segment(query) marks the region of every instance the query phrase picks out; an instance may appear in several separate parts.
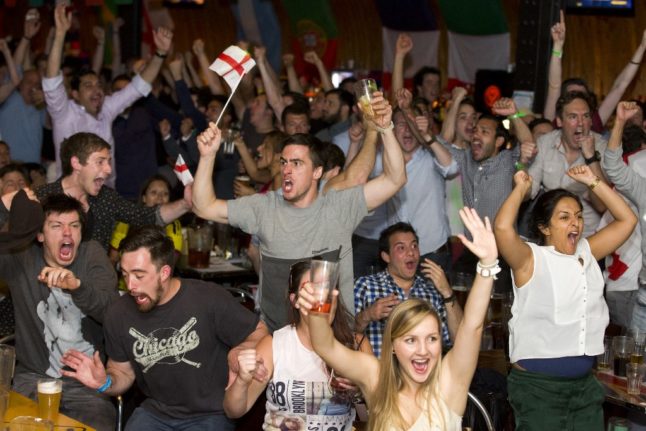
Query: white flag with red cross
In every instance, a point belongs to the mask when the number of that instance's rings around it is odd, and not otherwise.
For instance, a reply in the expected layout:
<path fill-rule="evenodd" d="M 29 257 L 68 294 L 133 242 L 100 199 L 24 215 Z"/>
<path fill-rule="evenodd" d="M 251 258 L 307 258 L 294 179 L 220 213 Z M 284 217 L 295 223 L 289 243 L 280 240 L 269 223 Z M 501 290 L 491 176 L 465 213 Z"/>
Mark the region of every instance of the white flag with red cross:
<path fill-rule="evenodd" d="M 184 186 L 191 184 L 194 180 L 192 175 L 187 165 L 183 159 L 181 155 L 178 155 L 175 166 L 174 167 L 174 171 L 179 180 L 181 181 Z"/>
<path fill-rule="evenodd" d="M 223 51 L 209 67 L 224 79 L 230 87 L 233 93 L 242 79 L 243 75 L 249 72 L 256 64 L 249 53 L 235 45 L 232 45 Z"/>

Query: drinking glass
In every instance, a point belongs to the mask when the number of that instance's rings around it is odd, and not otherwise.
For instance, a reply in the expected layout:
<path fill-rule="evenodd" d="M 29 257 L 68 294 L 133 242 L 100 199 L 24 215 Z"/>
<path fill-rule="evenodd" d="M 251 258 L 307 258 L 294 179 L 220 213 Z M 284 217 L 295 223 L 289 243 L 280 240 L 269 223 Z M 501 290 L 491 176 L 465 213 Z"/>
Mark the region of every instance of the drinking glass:
<path fill-rule="evenodd" d="M 633 338 L 625 336 L 615 336 L 613 340 L 614 368 L 614 375 L 620 377 L 625 377 L 626 364 L 630 362 L 630 357 L 634 348 L 634 342 Z"/>
<path fill-rule="evenodd" d="M 330 312 L 333 294 L 332 293 L 337 283 L 339 272 L 339 266 L 338 262 L 327 261 L 323 260 L 312 260 L 311 263 L 310 277 L 311 285 L 313 289 L 316 302 L 311 311 L 312 313 L 326 314 Z"/>
<path fill-rule="evenodd" d="M 39 379 L 37 384 L 38 398 L 38 405 L 39 417 L 45 419 L 55 422 L 58 416 L 59 409 L 62 392 L 62 380 L 58 379 L 48 378 L 46 379 Z"/>
<path fill-rule="evenodd" d="M 4 344 L 0 344 L 0 388 L 10 389 L 15 365 L 15 350 L 13 346 L 8 345 Z"/>
<path fill-rule="evenodd" d="M 612 352 L 612 337 L 608 336 L 604 336 L 604 353 L 597 356 L 597 370 L 602 371 L 607 371 L 611 370 L 610 365 L 613 359 Z"/>
<path fill-rule="evenodd" d="M 8 431 L 53 431 L 54 425 L 52 421 L 44 419 L 39 417 L 25 416 L 18 416 L 10 421 Z"/>
<path fill-rule="evenodd" d="M 646 364 L 641 364 L 627 363 L 626 366 L 627 388 L 627 393 L 631 395 L 639 395 L 641 390 L 641 383 L 643 379 L 646 372 Z"/>
<path fill-rule="evenodd" d="M 371 103 L 373 97 L 373 93 L 378 90 L 376 83 L 374 79 L 362 79 L 354 84 L 354 89 L 356 98 L 360 106 L 361 110 L 363 114 L 366 118 L 370 118 L 374 117 L 374 112 L 372 108 Z"/>

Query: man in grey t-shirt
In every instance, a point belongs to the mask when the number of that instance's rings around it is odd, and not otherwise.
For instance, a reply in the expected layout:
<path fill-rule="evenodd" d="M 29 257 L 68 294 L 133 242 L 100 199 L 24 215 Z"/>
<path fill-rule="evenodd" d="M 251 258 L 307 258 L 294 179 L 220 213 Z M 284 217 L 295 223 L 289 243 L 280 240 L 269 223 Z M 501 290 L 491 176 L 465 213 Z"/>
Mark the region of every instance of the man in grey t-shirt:
<path fill-rule="evenodd" d="M 318 184 L 323 174 L 322 143 L 311 135 L 297 134 L 285 140 L 281 156 L 282 172 L 282 197 L 274 192 L 228 201 L 216 199 L 210 174 L 214 166 L 214 156 L 220 145 L 220 130 L 213 124 L 197 138 L 201 156 L 195 179 L 193 200 L 195 213 L 201 217 L 221 223 L 231 224 L 259 237 L 260 244 L 263 293 L 260 307 L 264 320 L 272 331 L 288 324 L 286 304 L 289 268 L 292 263 L 315 256 L 340 260 L 340 291 L 345 304 L 352 309 L 353 287 L 351 233 L 368 211 L 382 204 L 399 190 L 407 180 L 402 153 L 393 133 L 391 119 L 392 109 L 379 92 L 375 94 L 372 106 L 376 116 L 369 123 L 381 133 L 384 146 L 384 173 L 363 185 L 341 191 L 331 190 L 324 194 L 319 193 Z"/>

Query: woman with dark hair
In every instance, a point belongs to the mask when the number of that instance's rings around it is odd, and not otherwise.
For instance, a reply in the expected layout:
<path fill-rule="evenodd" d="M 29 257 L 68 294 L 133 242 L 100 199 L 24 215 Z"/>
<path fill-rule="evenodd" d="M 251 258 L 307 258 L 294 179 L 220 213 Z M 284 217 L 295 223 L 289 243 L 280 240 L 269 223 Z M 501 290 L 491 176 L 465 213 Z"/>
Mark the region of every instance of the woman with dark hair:
<path fill-rule="evenodd" d="M 264 429 L 295 429 L 283 427 L 286 423 L 295 424 L 300 422 L 305 430 L 323 421 L 326 425 L 324 429 L 351 429 L 354 416 L 352 408 L 353 388 L 346 379 L 338 377 L 313 350 L 307 322 L 309 318 L 306 314 L 294 308 L 300 289 L 310 279 L 310 260 L 293 264 L 290 271 L 288 298 L 290 305 L 290 324 L 265 337 L 255 348 L 241 351 L 238 356 L 239 370 L 236 380 L 226 391 L 223 404 L 226 415 L 235 419 L 246 413 L 265 389 L 267 398 Z M 353 318 L 339 300 L 335 309 L 331 310 L 329 321 L 333 332 L 344 344 L 372 353 L 368 342 L 358 338 L 352 330 Z"/>
<path fill-rule="evenodd" d="M 577 430 L 602 430 L 604 391 L 591 373 L 596 355 L 603 353 L 604 332 L 609 320 L 608 308 L 603 297 L 604 281 L 597 261 L 617 249 L 631 235 L 636 223 L 636 217 L 623 199 L 593 173 L 587 165 L 569 168 L 568 175 L 574 180 L 585 185 L 608 209 L 616 220 L 587 238 L 582 237 L 584 224 L 581 201 L 576 195 L 562 189 L 549 190 L 539 198 L 532 213 L 531 229 L 539 241 L 539 245 L 523 241 L 515 229 L 516 219 L 520 205 L 531 188 L 532 179 L 524 170 L 515 174 L 513 190 L 499 211 L 495 223 L 496 240 L 502 257 L 508 262 L 512 272 L 515 296 L 509 328 L 510 332 L 509 351 L 513 367 L 508 379 L 509 398 L 515 414 L 517 429 L 528 430 L 564 429 Z"/>

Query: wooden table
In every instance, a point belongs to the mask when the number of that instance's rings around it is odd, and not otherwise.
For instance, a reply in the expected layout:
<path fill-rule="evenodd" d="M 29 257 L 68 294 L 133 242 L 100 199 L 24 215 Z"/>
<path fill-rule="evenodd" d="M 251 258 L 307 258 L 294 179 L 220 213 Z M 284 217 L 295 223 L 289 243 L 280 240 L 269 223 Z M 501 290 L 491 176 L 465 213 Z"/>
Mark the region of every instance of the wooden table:
<path fill-rule="evenodd" d="M 18 416 L 38 416 L 38 406 L 36 402 L 14 391 L 10 391 L 9 404 L 4 417 L 4 425 L 7 425 L 14 418 Z M 54 429 L 57 431 L 95 431 L 95 429 L 66 416 L 61 413 L 59 413 Z"/>
<path fill-rule="evenodd" d="M 646 414 L 646 389 L 642 384 L 641 395 L 629 395 L 627 392 L 627 378 L 616 377 L 611 371 L 598 371 L 596 374 L 597 379 L 602 385 L 606 392 L 606 402 Z"/>

